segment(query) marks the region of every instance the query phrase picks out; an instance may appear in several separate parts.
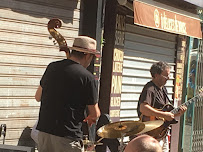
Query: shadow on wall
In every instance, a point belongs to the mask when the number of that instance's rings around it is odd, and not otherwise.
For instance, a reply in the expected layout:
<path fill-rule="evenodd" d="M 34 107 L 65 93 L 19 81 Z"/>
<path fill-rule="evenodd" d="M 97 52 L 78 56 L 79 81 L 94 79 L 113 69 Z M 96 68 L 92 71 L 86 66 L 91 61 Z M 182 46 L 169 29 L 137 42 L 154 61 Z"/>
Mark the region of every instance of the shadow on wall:
<path fill-rule="evenodd" d="M 29 63 L 27 64 L 20 60 L 23 56 L 29 57 L 28 58 L 33 56 L 31 50 L 27 50 L 25 49 L 37 46 L 36 51 L 40 45 L 40 47 L 47 51 L 52 45 L 48 38 L 49 34 L 46 27 L 47 25 L 47 20 L 53 18 L 57 18 L 61 19 L 65 23 L 71 23 L 62 28 L 66 30 L 72 29 L 76 31 L 77 21 L 75 27 L 71 27 L 75 20 L 80 20 L 77 17 L 79 13 L 79 9 L 78 0 L 1 0 L 0 7 L 0 16 L 1 26 L 1 34 L 5 36 L 0 39 L 2 44 L 7 46 L 4 51 L 1 47 L 1 52 L 5 51 L 12 52 L 11 57 L 15 58 L 14 60 L 10 59 L 8 68 L 20 68 L 18 67 L 20 64 L 28 66 L 18 70 L 12 70 L 12 72 L 8 72 L 6 68 L 3 73 L 9 73 L 11 81 L 7 83 L 1 82 L 0 85 L 6 85 L 10 83 L 9 85 L 15 85 L 13 84 L 20 85 L 25 84 L 29 86 L 32 86 L 31 80 L 27 79 L 28 77 L 20 79 L 22 75 L 32 75 L 29 70 L 36 67 L 38 63 Z M 33 142 L 30 136 L 30 127 L 34 125 L 33 120 L 24 120 L 17 122 L 19 120 L 12 120 L 12 117 L 23 117 L 36 118 L 36 112 L 32 110 L 29 114 L 24 114 L 23 110 L 26 110 L 26 106 L 33 106 L 33 104 L 27 104 L 30 102 L 29 97 L 32 94 L 21 94 L 21 89 L 12 89 L 13 94 L 6 93 L 7 98 L 13 98 L 12 102 L 8 102 L 6 98 L 0 101 L 0 108 L 10 107 L 5 112 L 1 114 L 0 118 L 2 119 L 9 120 L 8 124 L 9 128 L 7 132 L 9 139 L 5 139 L 11 141 L 11 144 L 16 145 L 16 141 L 19 145 L 33 146 Z M 23 102 L 21 103 L 13 102 L 15 97 L 17 98 L 22 96 L 26 98 L 26 103 L 20 99 L 18 101 Z M 9 109 L 11 106 L 13 110 L 14 109 L 21 108 L 17 115 L 13 116 L 13 112 Z M 18 131 L 18 130 L 24 129 L 22 134 L 18 142 L 17 139 Z M 12 79 L 12 75 L 17 73 L 19 74 L 19 79 L 17 80 Z M 36 55 L 35 58 L 41 62 L 41 58 Z M 38 38 L 43 38 L 42 42 L 39 41 Z M 16 125 L 9 125 L 10 122 L 14 123 Z M 5 93 L 10 90 L 10 89 L 5 89 Z M 0 96 L 4 96 L 4 93 L 1 93 Z M 35 53 L 41 55 L 41 52 Z M 1 61 L 1 62 L 9 63 L 6 61 Z M 8 131 L 13 129 L 14 131 L 10 132 Z M 72 34 L 69 39 L 72 39 Z M 11 136 L 8 134 L 14 134 Z M 23 90 L 26 92 L 28 90 Z M 2 121 L 4 124 L 4 120 Z M 28 125 L 29 127 L 25 127 Z"/>
<path fill-rule="evenodd" d="M 77 9 L 78 1 L 78 0 L 56 0 L 27 0 L 13 1 L 11 6 L 11 4 L 9 1 L 3 0 L 4 1 L 0 4 L 12 10 L 21 14 L 25 14 L 33 17 L 40 18 L 57 18 L 61 19 L 64 23 L 73 23 L 74 15 L 74 10 Z M 15 18 L 18 20 L 19 20 L 19 18 Z"/>

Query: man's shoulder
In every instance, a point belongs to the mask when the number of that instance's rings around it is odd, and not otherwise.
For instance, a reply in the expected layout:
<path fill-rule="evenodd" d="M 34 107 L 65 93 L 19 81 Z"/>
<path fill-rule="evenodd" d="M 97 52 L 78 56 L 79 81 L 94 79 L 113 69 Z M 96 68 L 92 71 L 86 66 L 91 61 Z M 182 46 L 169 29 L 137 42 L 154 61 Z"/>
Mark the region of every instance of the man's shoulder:
<path fill-rule="evenodd" d="M 89 71 L 81 65 L 77 63 L 73 63 L 72 65 L 67 67 L 72 73 L 72 74 L 77 75 L 80 77 L 84 78 L 85 79 L 90 79 L 88 80 L 94 79 L 94 75 Z"/>
<path fill-rule="evenodd" d="M 63 60 L 60 60 L 54 61 L 48 64 L 50 65 L 47 66 L 53 66 L 60 65 L 60 64 L 65 62 L 64 58 Z"/>
<path fill-rule="evenodd" d="M 93 74 L 81 65 L 77 63 L 74 61 L 68 59 L 65 59 L 56 61 L 50 63 L 49 66 L 57 68 L 66 68 L 68 69 L 67 72 L 70 71 L 71 71 L 71 74 L 78 75 L 80 75 L 80 77 L 86 77 L 88 79 L 94 79 L 94 78 Z"/>
<path fill-rule="evenodd" d="M 83 75 L 84 73 L 85 78 L 86 77 L 91 81 L 95 80 L 94 77 L 94 76 L 91 72 L 86 69 L 85 68 Z"/>
<path fill-rule="evenodd" d="M 145 85 L 143 90 L 146 90 L 151 92 L 155 92 L 155 84 L 151 81 L 150 81 Z"/>

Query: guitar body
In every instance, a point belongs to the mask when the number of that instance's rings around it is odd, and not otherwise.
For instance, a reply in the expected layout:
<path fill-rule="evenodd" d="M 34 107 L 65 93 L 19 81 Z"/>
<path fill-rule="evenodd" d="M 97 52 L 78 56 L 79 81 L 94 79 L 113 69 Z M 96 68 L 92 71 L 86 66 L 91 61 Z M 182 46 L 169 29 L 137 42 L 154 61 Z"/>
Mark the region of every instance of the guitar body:
<path fill-rule="evenodd" d="M 158 140 L 161 140 L 162 139 L 167 135 L 168 127 L 166 128 L 164 125 L 163 123 L 163 125 L 155 129 L 145 133 L 153 137 Z"/>
<path fill-rule="evenodd" d="M 149 131 L 145 133 L 153 137 L 158 140 L 160 140 L 166 136 L 167 135 L 168 127 L 172 124 L 174 124 L 178 122 L 178 120 L 177 122 L 174 118 L 172 121 L 164 121 L 164 123 L 159 127 L 150 131 Z M 149 117 L 147 116 L 141 115 L 141 121 L 145 122 L 148 121 L 152 121 L 162 119 L 164 118 L 157 118 L 153 116 Z M 160 110 L 162 111 L 169 112 L 174 109 L 173 105 L 169 104 L 167 104 Z"/>

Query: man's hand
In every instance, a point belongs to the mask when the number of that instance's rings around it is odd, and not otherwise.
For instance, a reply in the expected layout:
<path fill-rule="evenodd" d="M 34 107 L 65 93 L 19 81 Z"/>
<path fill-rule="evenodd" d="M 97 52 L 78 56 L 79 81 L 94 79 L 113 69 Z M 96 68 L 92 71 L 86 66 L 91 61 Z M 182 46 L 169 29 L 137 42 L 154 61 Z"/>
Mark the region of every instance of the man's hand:
<path fill-rule="evenodd" d="M 181 107 L 180 105 L 180 108 L 177 114 L 174 115 L 176 116 L 181 116 L 183 113 L 184 115 L 184 113 L 187 109 L 187 107 L 182 105 Z"/>
<path fill-rule="evenodd" d="M 88 105 L 88 110 L 89 114 L 83 121 L 88 123 L 89 127 L 90 126 L 95 123 L 97 122 L 95 121 L 99 118 L 100 114 L 100 110 L 98 106 L 98 103 L 94 104 L 96 105 Z"/>
<path fill-rule="evenodd" d="M 174 118 L 174 114 L 170 112 L 163 112 L 163 118 L 168 121 L 172 121 Z"/>
<path fill-rule="evenodd" d="M 83 121 L 88 123 L 89 126 L 92 126 L 92 124 L 96 123 L 97 118 L 95 117 L 93 117 L 89 115 L 89 116 L 84 119 Z"/>

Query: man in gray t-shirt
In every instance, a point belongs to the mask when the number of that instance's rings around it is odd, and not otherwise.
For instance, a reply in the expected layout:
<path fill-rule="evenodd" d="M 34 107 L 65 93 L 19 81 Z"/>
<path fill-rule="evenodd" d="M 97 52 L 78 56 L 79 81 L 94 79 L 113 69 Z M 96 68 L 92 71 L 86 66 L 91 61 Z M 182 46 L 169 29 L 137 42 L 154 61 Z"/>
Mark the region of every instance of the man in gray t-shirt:
<path fill-rule="evenodd" d="M 184 106 L 180 107 L 178 114 L 174 115 L 173 113 L 165 111 L 158 110 L 158 109 L 162 109 L 165 104 L 169 103 L 169 98 L 168 100 L 167 92 L 165 86 L 166 83 L 169 78 L 170 70 L 170 66 L 165 62 L 159 61 L 161 62 L 154 63 L 151 67 L 150 72 L 152 77 L 151 81 L 147 83 L 143 89 L 138 102 L 138 107 L 137 109 L 139 117 L 143 117 L 143 121 L 149 121 L 151 117 L 158 118 L 165 118 L 163 119 L 167 121 L 171 121 L 173 120 L 175 116 L 179 116 L 183 114 L 186 110 L 187 108 Z M 163 152 L 168 152 L 169 150 L 169 144 L 167 138 L 163 138 L 162 144 Z"/>

